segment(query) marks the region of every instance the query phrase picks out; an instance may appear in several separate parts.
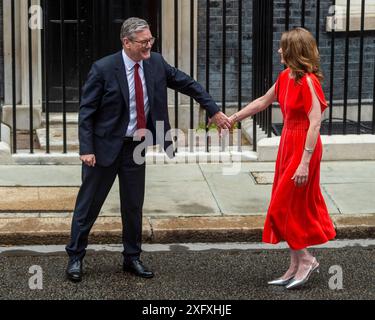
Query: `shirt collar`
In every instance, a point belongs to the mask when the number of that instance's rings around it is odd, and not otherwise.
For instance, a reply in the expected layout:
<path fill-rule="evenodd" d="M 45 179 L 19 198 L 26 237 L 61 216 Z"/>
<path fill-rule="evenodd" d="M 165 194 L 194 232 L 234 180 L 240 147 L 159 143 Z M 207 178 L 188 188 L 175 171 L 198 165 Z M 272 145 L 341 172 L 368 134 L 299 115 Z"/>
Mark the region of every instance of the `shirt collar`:
<path fill-rule="evenodd" d="M 132 70 L 137 62 L 133 61 L 130 57 L 129 58 L 125 52 L 125 50 L 122 50 L 122 54 L 125 66 L 128 71 Z M 143 62 L 142 60 L 138 62 L 138 63 L 143 70 Z"/>

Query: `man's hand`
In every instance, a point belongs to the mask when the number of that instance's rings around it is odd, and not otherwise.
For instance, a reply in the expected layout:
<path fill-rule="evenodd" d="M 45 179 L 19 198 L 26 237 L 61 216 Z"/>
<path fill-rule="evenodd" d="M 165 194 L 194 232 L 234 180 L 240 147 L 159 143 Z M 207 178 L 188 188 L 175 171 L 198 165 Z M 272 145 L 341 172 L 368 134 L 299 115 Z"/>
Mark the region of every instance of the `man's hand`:
<path fill-rule="evenodd" d="M 219 111 L 210 119 L 208 125 L 212 124 L 210 123 L 215 123 L 219 129 L 225 129 L 230 130 L 232 125 L 231 122 L 227 116 L 223 113 Z"/>
<path fill-rule="evenodd" d="M 93 154 L 90 154 L 86 155 L 82 155 L 80 156 L 80 160 L 85 164 L 90 167 L 95 167 L 96 161 L 95 155 Z"/>

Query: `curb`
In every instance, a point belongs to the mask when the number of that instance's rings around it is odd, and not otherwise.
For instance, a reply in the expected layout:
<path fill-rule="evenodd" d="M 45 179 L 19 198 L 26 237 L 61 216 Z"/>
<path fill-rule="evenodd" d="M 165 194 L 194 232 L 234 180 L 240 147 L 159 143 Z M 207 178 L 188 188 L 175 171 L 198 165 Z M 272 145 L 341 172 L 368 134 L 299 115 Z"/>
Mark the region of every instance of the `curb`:
<path fill-rule="evenodd" d="M 159 218 L 147 217 L 143 219 L 143 243 L 177 243 L 200 242 L 261 242 L 262 233 L 265 215 L 251 216 L 207 217 L 187 217 Z M 71 218 L 2 218 L 0 222 L 0 246 L 65 244 L 69 242 Z M 339 216 L 332 216 L 336 229 L 337 235 L 336 239 L 361 239 L 375 237 L 375 215 L 361 215 Z M 97 244 L 108 244 L 121 243 L 122 235 L 121 217 L 99 217 L 95 224 L 90 236 L 89 242 Z"/>
<path fill-rule="evenodd" d="M 375 234 L 375 214 L 365 214 L 361 215 L 335 215 L 331 217 L 335 225 L 338 239 L 359 239 L 374 238 Z"/>

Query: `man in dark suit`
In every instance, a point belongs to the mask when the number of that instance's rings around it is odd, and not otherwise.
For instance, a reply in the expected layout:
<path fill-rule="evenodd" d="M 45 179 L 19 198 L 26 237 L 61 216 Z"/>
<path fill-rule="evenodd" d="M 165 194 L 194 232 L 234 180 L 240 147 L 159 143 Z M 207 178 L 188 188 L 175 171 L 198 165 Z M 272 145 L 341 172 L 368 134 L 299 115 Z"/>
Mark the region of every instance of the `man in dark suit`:
<path fill-rule="evenodd" d="M 148 138 L 147 132 L 152 132 L 151 144 L 162 144 L 169 155 L 173 157 L 173 144 L 169 133 L 170 127 L 168 115 L 167 88 L 174 89 L 193 98 L 205 108 L 213 121 L 219 128 L 229 129 L 231 124 L 228 118 L 221 112 L 216 104 L 202 86 L 184 73 L 169 65 L 160 54 L 150 52 L 155 40 L 152 36 L 147 22 L 138 18 L 129 18 L 124 23 L 121 30 L 121 39 L 124 49 L 113 55 L 107 56 L 93 64 L 83 89 L 79 115 L 80 158 L 82 162 L 82 184 L 78 194 L 72 222 L 70 243 L 65 247 L 70 259 L 66 272 L 68 279 L 79 282 L 82 278 L 82 262 L 86 252 L 89 233 L 117 176 L 119 177 L 124 252 L 123 270 L 145 278 L 153 277 L 153 272 L 147 269 L 140 260 L 142 229 L 142 213 L 145 185 L 145 162 L 136 161 L 134 156 L 136 148 Z M 163 128 L 161 132 L 154 128 Z"/>

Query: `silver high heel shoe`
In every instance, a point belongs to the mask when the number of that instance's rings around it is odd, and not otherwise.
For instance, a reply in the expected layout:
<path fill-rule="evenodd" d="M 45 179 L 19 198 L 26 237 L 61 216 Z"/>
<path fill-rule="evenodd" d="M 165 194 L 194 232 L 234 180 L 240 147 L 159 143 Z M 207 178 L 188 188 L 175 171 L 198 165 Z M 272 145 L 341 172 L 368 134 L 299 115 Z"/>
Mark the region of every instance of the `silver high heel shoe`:
<path fill-rule="evenodd" d="M 294 275 L 286 279 L 283 279 L 281 278 L 270 281 L 268 281 L 268 285 L 284 286 L 288 284 L 294 277 Z"/>
<path fill-rule="evenodd" d="M 308 270 L 308 271 L 305 277 L 301 279 L 295 279 L 293 280 L 287 285 L 286 286 L 287 289 L 294 289 L 300 287 L 306 283 L 309 279 L 311 275 L 315 270 L 319 273 L 319 264 L 316 260 L 315 257 L 314 259 Z"/>

